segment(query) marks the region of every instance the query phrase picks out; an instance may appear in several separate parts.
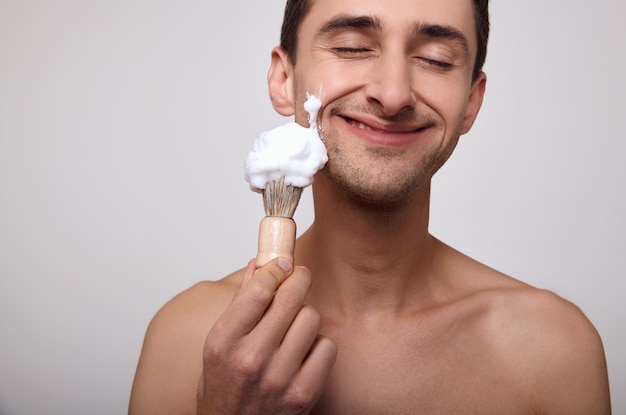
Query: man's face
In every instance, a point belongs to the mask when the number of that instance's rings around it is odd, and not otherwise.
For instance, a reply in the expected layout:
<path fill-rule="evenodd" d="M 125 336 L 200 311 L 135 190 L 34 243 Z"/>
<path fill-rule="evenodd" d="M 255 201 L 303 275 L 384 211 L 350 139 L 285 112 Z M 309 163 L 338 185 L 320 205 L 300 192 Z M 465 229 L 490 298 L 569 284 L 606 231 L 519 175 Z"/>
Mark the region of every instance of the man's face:
<path fill-rule="evenodd" d="M 298 33 L 298 52 L 292 78 L 297 121 L 306 125 L 306 114 L 302 108 L 307 92 L 320 96 L 324 105 L 319 120 L 322 129 L 320 133 L 328 149 L 329 161 L 323 172 L 329 179 L 357 197 L 379 203 L 400 201 L 424 186 L 447 159 L 457 143 L 459 136 L 469 130 L 481 105 L 485 81 L 482 76 L 472 84 L 472 71 L 476 53 L 475 24 L 471 0 L 315 0 Z"/>

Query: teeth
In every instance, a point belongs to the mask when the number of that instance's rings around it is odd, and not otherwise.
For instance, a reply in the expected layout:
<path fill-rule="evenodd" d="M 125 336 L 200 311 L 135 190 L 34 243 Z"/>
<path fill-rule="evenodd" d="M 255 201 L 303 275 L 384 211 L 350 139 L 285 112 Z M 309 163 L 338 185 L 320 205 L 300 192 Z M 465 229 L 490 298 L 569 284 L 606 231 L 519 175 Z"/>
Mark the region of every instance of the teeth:
<path fill-rule="evenodd" d="M 361 122 L 359 122 L 352 120 L 351 123 L 353 126 L 363 130 L 373 131 L 374 130 L 370 127 Z"/>

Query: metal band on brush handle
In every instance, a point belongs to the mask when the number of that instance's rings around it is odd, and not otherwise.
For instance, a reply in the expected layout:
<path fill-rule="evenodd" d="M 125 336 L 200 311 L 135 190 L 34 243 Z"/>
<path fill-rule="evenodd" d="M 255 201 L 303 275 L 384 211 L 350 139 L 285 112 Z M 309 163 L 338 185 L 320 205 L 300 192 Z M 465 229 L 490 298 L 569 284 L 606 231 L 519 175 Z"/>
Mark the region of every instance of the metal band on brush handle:
<path fill-rule="evenodd" d="M 260 267 L 266 264 L 273 259 L 279 257 L 288 258 L 293 265 L 296 234 L 296 224 L 293 219 L 284 217 L 266 216 L 261 221 L 259 229 L 258 248 L 258 252 L 256 260 L 256 266 Z"/>

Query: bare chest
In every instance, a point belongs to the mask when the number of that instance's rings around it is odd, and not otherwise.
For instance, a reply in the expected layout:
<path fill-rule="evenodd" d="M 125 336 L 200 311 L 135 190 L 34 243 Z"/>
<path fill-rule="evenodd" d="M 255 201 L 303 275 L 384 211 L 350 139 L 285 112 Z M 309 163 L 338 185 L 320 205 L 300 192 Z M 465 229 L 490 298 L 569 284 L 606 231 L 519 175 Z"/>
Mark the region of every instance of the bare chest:
<path fill-rule="evenodd" d="M 386 331 L 377 335 L 336 335 L 339 353 L 337 361 L 324 393 L 313 413 L 334 414 L 358 413 L 363 414 L 426 414 L 430 415 L 459 414 L 520 414 L 531 413 L 515 381 L 508 371 L 499 351 L 484 336 L 465 329 L 444 331 L 427 330 L 423 332 L 411 330 Z"/>

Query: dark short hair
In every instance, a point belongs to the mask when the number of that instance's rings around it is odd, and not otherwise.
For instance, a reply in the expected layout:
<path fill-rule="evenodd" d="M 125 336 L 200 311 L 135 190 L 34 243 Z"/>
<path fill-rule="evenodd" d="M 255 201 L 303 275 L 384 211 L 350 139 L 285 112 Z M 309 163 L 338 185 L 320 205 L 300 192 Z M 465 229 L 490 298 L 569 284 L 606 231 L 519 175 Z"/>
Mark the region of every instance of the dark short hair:
<path fill-rule="evenodd" d="M 298 30 L 302 22 L 308 13 L 312 5 L 312 0 L 287 0 L 284 15 L 281 32 L 280 43 L 281 47 L 285 50 L 292 63 L 296 64 L 297 34 Z M 486 59 L 488 39 L 489 35 L 490 27 L 488 5 L 490 0 L 472 0 L 473 4 L 476 27 L 477 49 L 477 53 L 473 71 L 473 79 L 476 79 L 481 72 Z"/>

